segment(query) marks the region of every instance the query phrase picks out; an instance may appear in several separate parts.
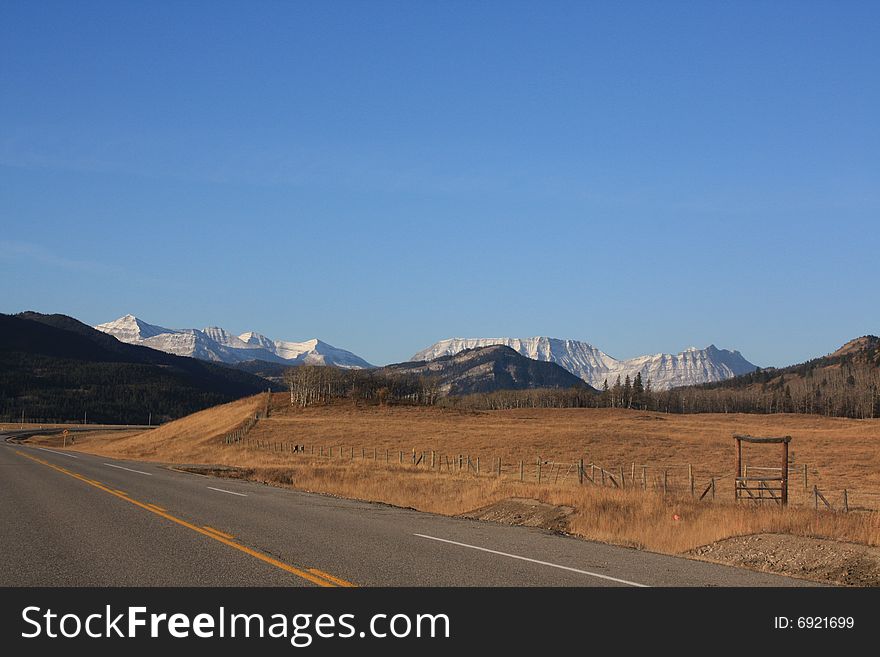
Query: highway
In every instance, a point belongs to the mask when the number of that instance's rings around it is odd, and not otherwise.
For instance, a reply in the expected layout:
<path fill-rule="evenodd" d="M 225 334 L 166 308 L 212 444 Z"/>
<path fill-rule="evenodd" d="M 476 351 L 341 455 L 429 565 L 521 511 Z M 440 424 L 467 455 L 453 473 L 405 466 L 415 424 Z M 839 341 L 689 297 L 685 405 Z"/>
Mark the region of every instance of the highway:
<path fill-rule="evenodd" d="M 5 441 L 0 435 L 0 586 L 352 586 L 805 586 L 806 581 L 576 539 L 541 530 L 439 516 L 405 509 L 181 472 L 159 464 L 112 460 L 102 457 Z"/>

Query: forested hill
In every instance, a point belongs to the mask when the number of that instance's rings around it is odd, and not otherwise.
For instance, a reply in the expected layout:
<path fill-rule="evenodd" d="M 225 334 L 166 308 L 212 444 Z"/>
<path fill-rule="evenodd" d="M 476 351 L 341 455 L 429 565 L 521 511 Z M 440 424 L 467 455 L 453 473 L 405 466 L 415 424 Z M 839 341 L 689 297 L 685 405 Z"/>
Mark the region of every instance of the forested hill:
<path fill-rule="evenodd" d="M 720 382 L 679 389 L 675 391 L 697 411 L 786 412 L 813 413 L 827 415 L 868 418 L 880 416 L 880 337 L 868 335 L 850 341 L 832 353 L 803 363 L 782 368 L 761 369 Z"/>
<path fill-rule="evenodd" d="M 494 345 L 460 351 L 453 355 L 442 356 L 428 361 L 415 361 L 390 365 L 380 368 L 379 372 L 392 375 L 398 375 L 430 377 L 434 379 L 442 395 L 463 395 L 508 390 L 579 388 L 593 392 L 596 391 L 579 378 L 555 363 L 527 358 L 508 346 Z"/>
<path fill-rule="evenodd" d="M 89 422 L 144 424 L 151 416 L 154 423 L 176 418 L 213 405 L 266 390 L 269 385 L 265 380 L 251 374 L 191 358 L 176 356 L 144 347 L 125 344 L 68 316 L 28 312 L 17 315 L 0 315 L 0 421 L 13 421 L 22 418 L 39 421 L 82 419 L 86 413 Z"/>
<path fill-rule="evenodd" d="M 781 368 L 769 368 L 761 369 L 723 381 L 704 384 L 697 386 L 704 389 L 727 388 L 744 388 L 759 384 L 778 384 L 787 377 L 789 381 L 795 378 L 809 378 L 828 368 L 846 369 L 853 367 L 861 367 L 876 368 L 880 367 L 880 337 L 868 335 L 850 341 L 831 354 L 819 357 L 806 362 Z"/>

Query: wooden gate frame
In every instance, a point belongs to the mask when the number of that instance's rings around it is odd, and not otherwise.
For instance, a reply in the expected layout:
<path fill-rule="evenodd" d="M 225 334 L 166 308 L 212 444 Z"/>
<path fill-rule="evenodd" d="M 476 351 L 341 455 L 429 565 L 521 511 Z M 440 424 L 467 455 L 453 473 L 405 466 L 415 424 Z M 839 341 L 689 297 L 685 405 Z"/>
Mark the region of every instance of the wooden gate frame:
<path fill-rule="evenodd" d="M 782 506 L 788 505 L 788 461 L 790 436 L 778 437 L 757 437 L 740 434 L 733 434 L 736 442 L 736 462 L 734 482 L 735 501 L 742 499 L 752 500 L 758 502 L 769 500 L 780 502 Z M 743 475 L 742 458 L 742 442 L 761 444 L 782 444 L 782 464 L 780 477 L 747 477 Z M 778 488 L 771 488 L 766 484 L 776 482 L 780 484 Z M 758 482 L 758 487 L 749 487 L 749 482 Z M 781 492 L 778 499 L 774 494 L 775 490 Z M 763 496 L 765 491 L 769 493 L 768 497 Z M 758 493 L 757 497 L 753 495 L 753 491 Z M 746 493 L 747 497 L 742 494 Z"/>

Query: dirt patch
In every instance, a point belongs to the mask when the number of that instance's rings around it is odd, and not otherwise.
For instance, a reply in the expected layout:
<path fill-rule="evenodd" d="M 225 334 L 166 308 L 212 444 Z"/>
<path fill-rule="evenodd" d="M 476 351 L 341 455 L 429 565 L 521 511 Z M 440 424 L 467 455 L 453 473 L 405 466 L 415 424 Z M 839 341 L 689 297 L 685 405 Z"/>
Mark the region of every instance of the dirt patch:
<path fill-rule="evenodd" d="M 172 469 L 199 475 L 251 481 L 272 485 L 290 486 L 295 482 L 292 470 L 288 468 L 249 468 L 219 465 L 175 465 Z"/>
<path fill-rule="evenodd" d="M 830 540 L 778 534 L 758 534 L 727 539 L 697 548 L 688 554 L 699 559 L 840 585 L 855 586 L 880 586 L 880 548 Z"/>
<path fill-rule="evenodd" d="M 559 506 L 543 503 L 533 499 L 517 498 L 510 498 L 460 515 L 459 517 L 522 526 L 539 527 L 553 531 L 562 532 L 567 532 L 569 518 L 574 512 L 574 508 L 567 506 Z"/>
<path fill-rule="evenodd" d="M 633 420 L 638 421 L 665 421 L 668 419 L 659 415 L 637 415 L 632 418 Z"/>
<path fill-rule="evenodd" d="M 248 480 L 252 478 L 254 473 L 253 469 L 230 466 L 218 465 L 173 465 L 171 469 L 189 473 L 207 476 L 236 479 Z"/>

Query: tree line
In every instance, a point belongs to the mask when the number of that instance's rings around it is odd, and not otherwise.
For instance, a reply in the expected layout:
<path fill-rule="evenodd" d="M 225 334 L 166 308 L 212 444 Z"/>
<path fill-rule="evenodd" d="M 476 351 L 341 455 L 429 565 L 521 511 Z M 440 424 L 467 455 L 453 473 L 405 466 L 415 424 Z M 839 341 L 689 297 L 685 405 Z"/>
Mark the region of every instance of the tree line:
<path fill-rule="evenodd" d="M 341 369 L 323 366 L 302 365 L 288 369 L 283 376 L 289 392 L 291 405 L 302 407 L 318 404 L 325 404 L 335 399 L 349 399 L 360 402 L 369 402 L 383 404 L 404 403 L 426 405 L 434 405 L 439 397 L 439 382 L 436 377 L 394 374 L 379 370 Z"/>
<path fill-rule="evenodd" d="M 65 360 L 34 354 L 14 352 L 0 352 L 0 422 L 9 423 L 22 421 L 49 423 L 79 422 L 121 424 L 156 424 L 175 419 L 242 396 L 234 386 L 230 390 L 206 389 L 182 373 L 166 370 L 145 364 L 91 362 L 71 359 Z"/>
<path fill-rule="evenodd" d="M 287 370 L 285 377 L 291 404 L 302 407 L 327 403 L 335 399 L 349 399 L 363 403 L 432 405 L 469 410 L 499 410 L 521 408 L 619 408 L 670 413 L 798 413 L 857 418 L 880 418 L 880 367 L 844 361 L 834 367 L 814 368 L 793 374 L 770 370 L 723 382 L 656 391 L 650 381 L 639 372 L 633 376 L 617 377 L 611 384 L 606 380 L 599 392 L 588 388 L 544 388 L 521 390 L 503 390 L 459 396 L 442 395 L 438 378 L 433 376 L 392 373 L 380 370 L 347 370 L 318 366 L 300 366 Z"/>

